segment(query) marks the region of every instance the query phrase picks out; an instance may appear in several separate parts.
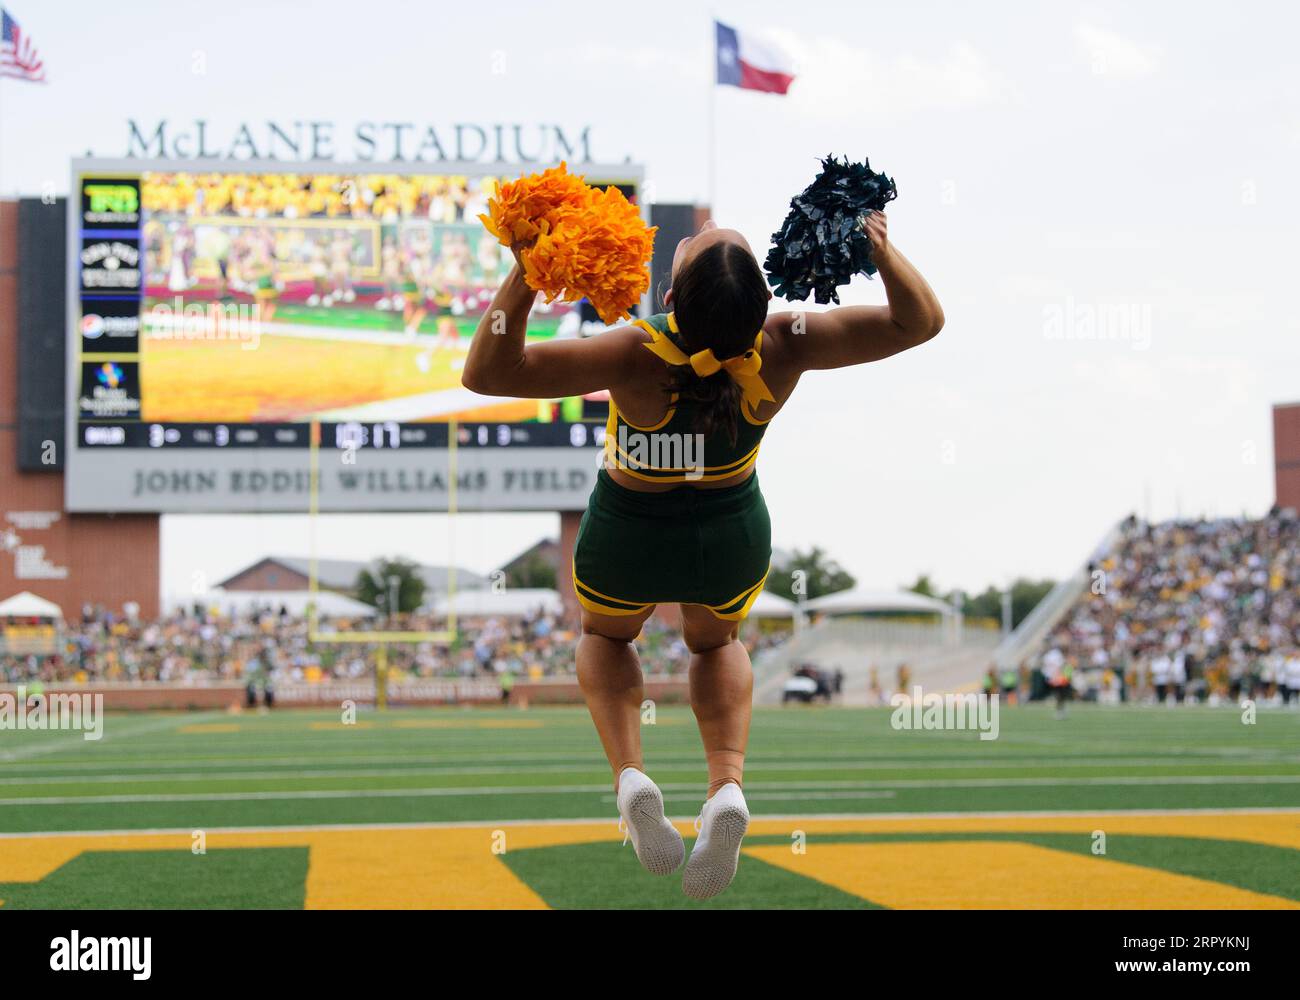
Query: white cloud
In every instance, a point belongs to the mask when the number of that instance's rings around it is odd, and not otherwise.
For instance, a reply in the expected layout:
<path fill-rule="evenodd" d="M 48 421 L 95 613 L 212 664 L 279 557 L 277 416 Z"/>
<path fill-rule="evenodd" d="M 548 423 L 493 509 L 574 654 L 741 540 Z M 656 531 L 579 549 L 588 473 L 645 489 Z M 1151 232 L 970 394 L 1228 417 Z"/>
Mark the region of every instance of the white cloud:
<path fill-rule="evenodd" d="M 847 107 L 868 104 L 877 118 L 894 117 L 932 110 L 959 110 L 1012 98 L 1012 85 L 973 44 L 958 39 L 943 51 L 923 54 L 909 52 L 887 55 L 835 38 L 779 29 L 765 32 L 761 37 L 790 58 L 796 79 L 780 110 L 804 118 L 842 120 Z M 617 46 L 591 42 L 548 50 L 543 56 L 546 67 L 576 66 L 626 69 L 632 81 L 650 74 L 705 88 L 712 71 L 712 52 L 689 47 Z"/>
<path fill-rule="evenodd" d="M 1086 388 L 1087 394 L 1117 398 L 1131 405 L 1144 404 L 1176 405 L 1180 407 L 1176 422 L 1182 427 L 1230 427 L 1233 416 L 1261 399 L 1257 370 L 1249 361 L 1224 355 L 1208 356 L 1204 355 L 1172 354 L 1152 358 L 1115 354 L 1104 358 L 1081 358 L 1070 366 L 1077 386 Z M 1187 400 L 1194 400 L 1195 404 L 1182 409 Z"/>
<path fill-rule="evenodd" d="M 1042 300 L 1057 301 L 1064 299 L 1071 291 L 1069 283 L 1064 277 L 1019 271 L 998 272 L 993 278 L 992 286 L 1003 301 L 1017 303 L 1036 303 Z"/>
<path fill-rule="evenodd" d="M 1109 230 L 1097 232 L 1087 232 L 1080 229 L 1058 229 L 1047 231 L 1043 237 L 1044 249 L 1092 252 L 1142 251 L 1161 251 L 1167 242 L 1160 237 L 1132 230 Z"/>
<path fill-rule="evenodd" d="M 706 86 L 712 72 L 712 53 L 703 54 L 698 47 L 662 47 L 651 44 L 629 45 L 589 41 L 569 46 L 549 47 L 540 53 L 543 64 L 552 71 L 562 68 L 582 67 L 586 71 L 610 69 L 618 69 L 629 75 L 628 80 L 643 86 L 647 75 L 656 74 L 666 79 L 686 79 L 702 88 Z"/>
<path fill-rule="evenodd" d="M 792 111 L 802 116 L 839 119 L 851 108 L 867 106 L 875 117 L 897 117 L 922 111 L 962 109 L 1016 99 L 1013 86 L 974 45 L 961 39 L 952 43 L 942 53 L 918 55 L 910 51 L 888 56 L 835 38 L 808 36 L 784 30 L 771 32 L 772 39 L 793 58 L 796 79 L 789 93 Z"/>
<path fill-rule="evenodd" d="M 1085 22 L 1076 22 L 1073 29 L 1077 53 L 1095 75 L 1123 80 L 1139 79 L 1151 76 L 1159 70 L 1164 53 L 1158 46 L 1146 45 L 1119 33 Z"/>

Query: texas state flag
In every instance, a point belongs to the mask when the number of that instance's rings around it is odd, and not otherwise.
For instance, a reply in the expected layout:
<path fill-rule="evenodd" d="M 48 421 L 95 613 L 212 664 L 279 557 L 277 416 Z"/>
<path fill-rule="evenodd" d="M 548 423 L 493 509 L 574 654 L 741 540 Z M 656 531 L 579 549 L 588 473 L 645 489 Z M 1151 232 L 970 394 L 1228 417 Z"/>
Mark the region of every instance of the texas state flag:
<path fill-rule="evenodd" d="M 715 20 L 716 48 L 716 82 L 720 85 L 727 85 L 770 93 L 785 94 L 794 78 L 792 62 L 786 54 L 776 47 L 749 34 L 743 34 L 731 27 Z"/>

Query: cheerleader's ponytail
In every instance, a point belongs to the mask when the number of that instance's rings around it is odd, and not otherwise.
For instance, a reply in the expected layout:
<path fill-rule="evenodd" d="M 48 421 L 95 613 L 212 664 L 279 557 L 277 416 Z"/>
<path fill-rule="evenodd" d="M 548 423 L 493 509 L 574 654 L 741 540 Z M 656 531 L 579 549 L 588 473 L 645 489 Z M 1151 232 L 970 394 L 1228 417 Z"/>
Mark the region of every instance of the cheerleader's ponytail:
<path fill-rule="evenodd" d="M 736 242 L 717 241 L 692 256 L 678 270 L 672 285 L 674 316 L 687 354 L 710 350 L 720 362 L 743 354 L 752 348 L 756 337 L 766 319 L 769 295 L 764 276 L 751 252 Z M 670 388 L 682 399 L 696 404 L 695 430 L 703 435 L 722 432 L 733 445 L 736 439 L 742 395 L 740 386 L 724 368 L 703 377 L 688 365 L 670 369 Z"/>

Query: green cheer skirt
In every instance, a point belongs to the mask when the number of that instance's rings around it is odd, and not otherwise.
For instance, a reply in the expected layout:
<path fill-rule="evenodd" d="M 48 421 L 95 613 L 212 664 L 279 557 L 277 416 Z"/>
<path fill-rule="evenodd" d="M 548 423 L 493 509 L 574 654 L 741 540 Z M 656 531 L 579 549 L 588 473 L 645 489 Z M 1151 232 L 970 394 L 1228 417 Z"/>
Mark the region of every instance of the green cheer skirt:
<path fill-rule="evenodd" d="M 580 524 L 574 552 L 574 584 L 581 606 L 595 614 L 635 616 L 660 603 L 702 604 L 720 619 L 743 620 L 764 585 L 772 558 L 770 517 L 755 474 L 739 485 L 718 489 L 703 489 L 687 485 L 661 493 L 636 492 L 616 484 L 602 468 Z"/>

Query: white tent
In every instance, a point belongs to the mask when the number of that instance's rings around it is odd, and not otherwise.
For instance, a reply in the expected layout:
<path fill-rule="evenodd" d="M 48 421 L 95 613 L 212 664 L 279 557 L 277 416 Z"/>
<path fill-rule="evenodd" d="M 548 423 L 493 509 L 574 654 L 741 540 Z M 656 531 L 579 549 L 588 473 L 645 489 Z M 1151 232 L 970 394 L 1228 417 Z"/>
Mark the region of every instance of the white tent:
<path fill-rule="evenodd" d="M 358 600 L 330 591 L 319 591 L 314 594 L 308 590 L 286 591 L 262 591 L 226 590 L 215 589 L 197 600 L 204 605 L 213 607 L 223 614 L 233 610 L 240 613 L 265 609 L 278 612 L 283 606 L 291 616 L 305 617 L 308 604 L 315 599 L 318 615 L 333 617 L 372 617 L 378 615 L 376 608 Z"/>
<path fill-rule="evenodd" d="M 0 603 L 0 618 L 10 617 L 17 618 L 45 618 L 55 620 L 63 620 L 63 615 L 59 606 L 28 591 L 23 591 Z"/>
<path fill-rule="evenodd" d="M 823 596 L 807 602 L 804 607 L 809 612 L 828 615 L 872 613 L 937 614 L 947 617 L 954 614 L 954 609 L 944 601 L 905 591 L 889 591 L 855 588 Z"/>
<path fill-rule="evenodd" d="M 794 619 L 798 606 L 793 602 L 774 593 L 764 590 L 758 595 L 750 609 L 748 618 L 774 619 Z"/>
<path fill-rule="evenodd" d="M 454 606 L 455 614 L 464 617 L 495 617 L 520 618 L 534 614 L 539 610 L 559 615 L 563 613 L 563 603 L 557 590 L 543 588 L 507 588 L 498 592 L 491 590 L 458 591 L 453 599 L 443 596 L 434 603 L 435 614 L 446 615 Z"/>

